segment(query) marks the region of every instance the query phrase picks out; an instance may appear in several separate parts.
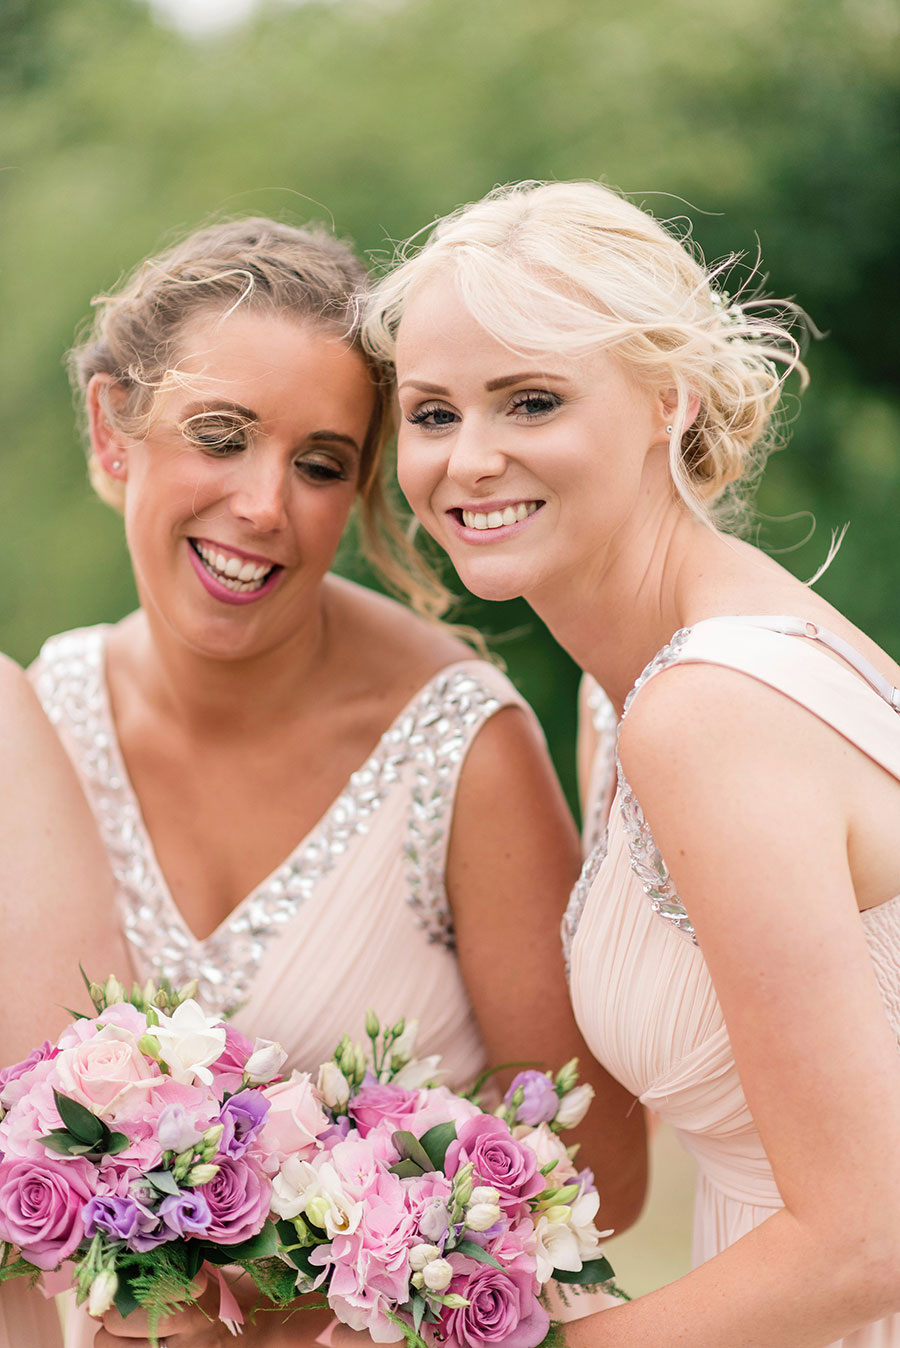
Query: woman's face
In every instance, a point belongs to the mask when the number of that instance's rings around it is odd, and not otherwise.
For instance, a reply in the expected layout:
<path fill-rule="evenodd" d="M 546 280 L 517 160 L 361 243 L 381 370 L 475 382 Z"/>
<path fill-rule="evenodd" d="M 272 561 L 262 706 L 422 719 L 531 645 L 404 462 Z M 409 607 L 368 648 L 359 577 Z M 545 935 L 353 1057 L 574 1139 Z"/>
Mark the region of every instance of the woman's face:
<path fill-rule="evenodd" d="M 325 330 L 278 317 L 241 311 L 221 320 L 214 312 L 191 321 L 179 340 L 178 385 L 159 395 L 151 432 L 144 441 L 123 440 L 126 531 L 142 603 L 187 644 L 208 655 L 234 659 L 278 647 L 300 631 L 318 599 L 321 581 L 331 564 L 357 491 L 362 450 L 373 411 L 375 394 L 362 356 Z"/>
<path fill-rule="evenodd" d="M 515 354 L 479 325 L 458 296 L 450 279 L 436 279 L 411 298 L 399 328 L 396 357 L 401 413 L 398 466 L 401 486 L 422 525 L 448 553 L 466 587 L 482 598 L 499 600 L 521 595 L 538 602 L 543 594 L 608 566 L 641 515 L 642 499 L 661 490 L 669 496 L 664 409 L 661 400 L 639 386 L 618 361 L 601 351 L 579 358 Z"/>

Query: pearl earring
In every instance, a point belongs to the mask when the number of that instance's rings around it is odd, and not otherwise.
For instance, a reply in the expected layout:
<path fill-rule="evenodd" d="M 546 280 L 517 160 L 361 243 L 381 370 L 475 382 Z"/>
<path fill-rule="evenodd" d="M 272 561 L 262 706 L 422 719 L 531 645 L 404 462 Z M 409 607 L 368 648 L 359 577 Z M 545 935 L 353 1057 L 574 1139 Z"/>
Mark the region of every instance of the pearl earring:
<path fill-rule="evenodd" d="M 667 425 L 666 428 L 666 432 L 669 436 L 673 433 L 673 429 L 674 429 L 672 425 Z"/>
<path fill-rule="evenodd" d="M 119 471 L 122 466 L 121 460 L 116 459 L 111 462 L 111 467 L 113 471 Z"/>

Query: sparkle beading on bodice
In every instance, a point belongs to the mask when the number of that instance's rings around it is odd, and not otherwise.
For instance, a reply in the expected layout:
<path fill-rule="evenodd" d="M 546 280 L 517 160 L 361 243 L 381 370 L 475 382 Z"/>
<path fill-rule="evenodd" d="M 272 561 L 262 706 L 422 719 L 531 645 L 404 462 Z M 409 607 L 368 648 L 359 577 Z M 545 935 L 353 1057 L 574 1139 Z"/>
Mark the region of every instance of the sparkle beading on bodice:
<path fill-rule="evenodd" d="M 405 775 L 414 774 L 402 850 L 409 908 L 430 941 L 454 947 L 453 924 L 444 884 L 444 859 L 458 767 L 477 728 L 504 703 L 472 667 L 475 661 L 449 667 L 432 678 L 383 735 L 376 748 L 308 836 L 205 940 L 198 940 L 187 927 L 171 897 L 151 845 L 117 744 L 105 680 L 105 627 L 63 633 L 47 642 L 38 664 L 36 686 L 47 715 L 63 732 L 87 790 L 119 886 L 126 937 L 154 968 L 177 984 L 198 976 L 201 998 L 211 1012 L 231 1012 L 244 1001 L 268 945 L 314 894 L 319 882 L 370 827 L 383 801 Z"/>

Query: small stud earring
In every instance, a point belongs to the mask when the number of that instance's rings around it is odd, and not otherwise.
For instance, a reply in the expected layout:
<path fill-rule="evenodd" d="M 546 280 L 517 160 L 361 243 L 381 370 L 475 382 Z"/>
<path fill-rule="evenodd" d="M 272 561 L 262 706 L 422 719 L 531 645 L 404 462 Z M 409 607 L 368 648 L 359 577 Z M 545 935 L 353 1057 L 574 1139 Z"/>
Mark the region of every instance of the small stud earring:
<path fill-rule="evenodd" d="M 669 436 L 673 433 L 673 429 L 674 429 L 672 425 L 667 425 L 666 428 L 666 432 Z"/>
<path fill-rule="evenodd" d="M 122 466 L 121 460 L 116 459 L 111 462 L 111 467 L 113 471 L 119 471 Z"/>

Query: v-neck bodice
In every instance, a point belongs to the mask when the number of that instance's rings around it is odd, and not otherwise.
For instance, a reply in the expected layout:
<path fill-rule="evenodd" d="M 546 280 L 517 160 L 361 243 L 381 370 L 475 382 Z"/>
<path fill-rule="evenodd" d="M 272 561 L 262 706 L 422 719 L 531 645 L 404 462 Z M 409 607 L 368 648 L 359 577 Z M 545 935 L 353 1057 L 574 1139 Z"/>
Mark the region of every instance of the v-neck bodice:
<path fill-rule="evenodd" d="M 409 925 L 418 927 L 425 943 L 453 950 L 452 920 L 442 878 L 457 778 L 466 752 L 479 727 L 503 705 L 522 702 L 505 677 L 493 666 L 475 659 L 450 665 L 431 678 L 392 721 L 375 748 L 319 820 L 285 860 L 245 897 L 207 938 L 199 939 L 190 931 L 165 882 L 119 747 L 105 676 L 106 626 L 64 633 L 45 644 L 33 675 L 45 710 L 58 729 L 78 769 L 101 830 L 116 878 L 125 929 L 141 971 L 163 974 L 177 982 L 198 976 L 204 1003 L 218 1011 L 232 1011 L 246 1000 L 272 946 L 288 932 L 301 910 L 333 896 L 345 868 L 357 852 L 392 857 Z M 364 890 L 354 897 L 358 905 L 370 901 Z"/>

